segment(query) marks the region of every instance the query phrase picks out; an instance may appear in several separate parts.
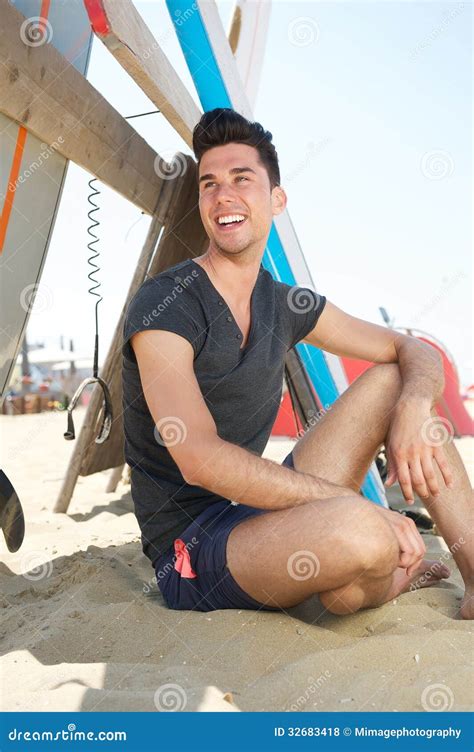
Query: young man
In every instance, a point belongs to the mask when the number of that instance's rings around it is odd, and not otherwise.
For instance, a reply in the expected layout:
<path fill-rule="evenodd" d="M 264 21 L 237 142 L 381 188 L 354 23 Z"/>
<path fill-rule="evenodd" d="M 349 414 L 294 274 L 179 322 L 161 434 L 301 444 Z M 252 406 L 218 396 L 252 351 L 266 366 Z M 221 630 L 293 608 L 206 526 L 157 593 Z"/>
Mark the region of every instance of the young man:
<path fill-rule="evenodd" d="M 385 442 L 389 459 L 389 485 L 398 480 L 408 504 L 419 494 L 455 558 L 467 588 L 461 615 L 471 619 L 473 610 L 472 488 L 454 445 L 430 440 L 430 430 L 436 427 L 433 408 L 443 391 L 443 369 L 437 351 L 409 337 L 350 316 L 308 288 L 292 288 L 275 280 L 260 264 L 274 217 L 283 211 L 288 200 L 280 182 L 278 159 L 270 133 L 231 110 L 219 109 L 205 113 L 194 131 L 193 146 L 199 168 L 199 204 L 201 217 L 210 241 L 205 255 L 179 263 L 144 283 L 129 306 L 124 331 L 124 415 L 127 461 L 132 469 L 132 494 L 142 534 L 143 550 L 153 563 L 160 589 L 168 606 L 174 609 L 264 608 L 270 610 L 291 607 L 317 592 L 325 608 L 339 615 L 382 604 L 416 584 L 428 584 L 450 575 L 446 566 L 425 560 L 425 544 L 411 520 L 365 500 L 358 491 L 380 445 Z M 285 355 L 300 340 L 335 354 L 364 359 L 377 364 L 355 381 L 318 422 L 297 443 L 281 465 L 261 457 L 280 405 Z"/>

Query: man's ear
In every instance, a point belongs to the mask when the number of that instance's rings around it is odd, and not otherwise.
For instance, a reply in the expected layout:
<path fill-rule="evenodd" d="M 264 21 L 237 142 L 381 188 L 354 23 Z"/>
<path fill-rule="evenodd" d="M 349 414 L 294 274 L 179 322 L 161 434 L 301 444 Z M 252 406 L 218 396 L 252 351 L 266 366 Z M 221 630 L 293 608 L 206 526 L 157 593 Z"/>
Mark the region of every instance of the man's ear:
<path fill-rule="evenodd" d="M 274 216 L 282 213 L 285 209 L 287 205 L 287 196 L 285 190 L 280 186 L 275 186 L 272 191 L 271 198 L 272 208 L 272 212 Z"/>

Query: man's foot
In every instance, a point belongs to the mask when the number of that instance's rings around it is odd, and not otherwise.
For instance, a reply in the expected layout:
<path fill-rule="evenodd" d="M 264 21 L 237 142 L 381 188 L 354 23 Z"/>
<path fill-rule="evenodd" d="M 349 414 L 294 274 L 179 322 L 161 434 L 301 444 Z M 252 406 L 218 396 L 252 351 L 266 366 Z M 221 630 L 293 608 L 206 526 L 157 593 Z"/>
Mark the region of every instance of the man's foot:
<path fill-rule="evenodd" d="M 470 620 L 474 619 L 474 585 L 469 585 L 471 586 L 466 586 L 466 589 L 461 606 L 460 613 L 462 619 Z"/>
<path fill-rule="evenodd" d="M 398 567 L 393 576 L 392 584 L 385 600 L 389 601 L 401 594 L 408 591 L 430 586 L 443 579 L 449 578 L 451 573 L 448 567 L 444 564 L 434 560 L 423 559 L 416 571 L 409 577 L 403 567 Z"/>

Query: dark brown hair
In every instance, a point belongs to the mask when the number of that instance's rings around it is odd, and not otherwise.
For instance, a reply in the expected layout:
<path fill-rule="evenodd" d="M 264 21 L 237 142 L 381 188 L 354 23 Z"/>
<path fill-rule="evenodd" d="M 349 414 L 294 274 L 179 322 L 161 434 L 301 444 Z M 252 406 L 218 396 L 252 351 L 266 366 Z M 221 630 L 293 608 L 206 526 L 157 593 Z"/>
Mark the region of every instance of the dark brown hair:
<path fill-rule="evenodd" d="M 229 108 L 217 108 L 203 114 L 199 122 L 193 130 L 193 150 L 198 163 L 198 167 L 205 152 L 215 147 L 233 143 L 241 143 L 257 148 L 260 163 L 267 170 L 271 189 L 280 185 L 280 173 L 277 153 L 272 141 L 272 134 L 264 129 L 260 123 L 249 121 L 234 110 Z"/>

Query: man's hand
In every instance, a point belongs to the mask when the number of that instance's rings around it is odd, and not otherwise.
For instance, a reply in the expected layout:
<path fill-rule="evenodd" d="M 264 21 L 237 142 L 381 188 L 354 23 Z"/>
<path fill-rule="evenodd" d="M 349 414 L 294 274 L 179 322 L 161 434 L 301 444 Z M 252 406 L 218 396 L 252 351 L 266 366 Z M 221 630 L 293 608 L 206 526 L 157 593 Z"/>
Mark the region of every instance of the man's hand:
<path fill-rule="evenodd" d="M 410 576 L 415 572 L 426 553 L 426 547 L 414 521 L 410 518 L 406 517 L 398 512 L 389 510 L 378 505 L 375 505 L 378 512 L 383 515 L 390 525 L 397 539 L 399 546 L 399 561 L 398 566 L 406 569 L 407 575 Z"/>
<path fill-rule="evenodd" d="M 398 404 L 395 408 L 386 443 L 388 466 L 388 474 L 385 484 L 388 488 L 398 480 L 407 504 L 414 504 L 414 491 L 423 499 L 431 495 L 435 497 L 439 495 L 440 491 L 435 469 L 436 463 L 447 486 L 452 487 L 453 477 L 442 446 L 435 442 L 429 440 L 430 427 L 437 420 L 431 416 L 430 405 L 416 400 L 409 400 Z"/>

